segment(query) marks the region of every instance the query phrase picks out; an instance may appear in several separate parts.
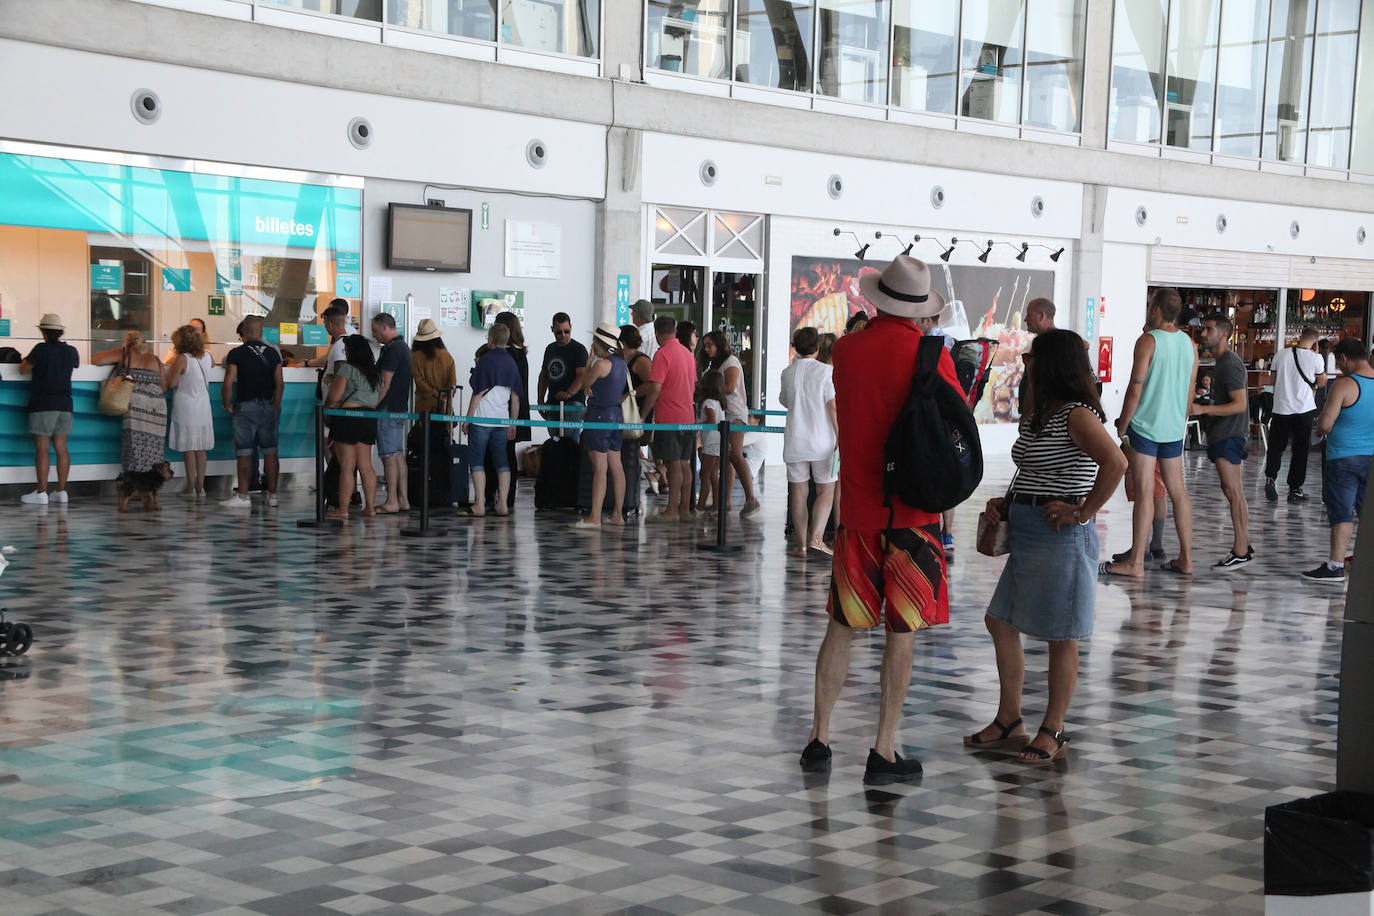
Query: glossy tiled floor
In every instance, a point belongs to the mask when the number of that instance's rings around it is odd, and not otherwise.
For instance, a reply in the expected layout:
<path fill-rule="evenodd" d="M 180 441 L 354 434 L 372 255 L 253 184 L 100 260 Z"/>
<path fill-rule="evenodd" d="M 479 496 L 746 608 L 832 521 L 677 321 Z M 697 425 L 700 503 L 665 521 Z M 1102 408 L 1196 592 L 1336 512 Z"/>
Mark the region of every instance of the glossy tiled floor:
<path fill-rule="evenodd" d="M 1332 787 L 1342 593 L 1294 578 L 1324 552 L 1321 505 L 1265 504 L 1250 474 L 1259 561 L 1247 570 L 1188 581 L 1154 572 L 1143 585 L 1101 585 L 1096 636 L 1084 645 L 1070 759 L 1051 769 L 1028 770 L 997 754 L 966 755 L 958 739 L 993 715 L 997 679 L 981 615 L 1002 563 L 962 549 L 953 567 L 954 623 L 920 637 L 901 745 L 926 764 L 922 784 L 865 792 L 860 779 L 873 724 L 882 637 L 856 639 L 851 684 L 837 709 L 833 773 L 805 779 L 795 762 L 809 726 L 814 652 L 824 628 L 825 564 L 783 559 L 781 476 L 771 467 L 761 523 L 734 527 L 747 549 L 724 557 L 694 550 L 695 530 L 652 526 L 590 538 L 567 531 L 565 516 L 533 515 L 524 492 L 516 521 L 444 522 L 445 536 L 424 541 L 399 537 L 400 519 L 377 520 L 322 537 L 295 529 L 309 496 L 295 493 L 279 510 L 232 516 L 167 497 L 162 514 L 117 516 L 109 503 L 36 510 L 5 507 L 3 541 L 18 546 L 0 589 L 12 616 L 32 622 L 39 641 L 23 659 L 0 659 L 0 913 L 37 913 L 946 913 L 1251 912 L 1260 910 L 1263 807 Z M 1190 455 L 1200 543 L 1224 544 L 1222 504 L 1209 468 Z M 1124 547 L 1129 514 L 1122 499 L 1101 516 L 1105 548 Z M 1044 652 L 1031 652 L 1027 717 L 1042 711 Z M 957 524 L 966 546 L 977 506 L 965 507 Z"/>

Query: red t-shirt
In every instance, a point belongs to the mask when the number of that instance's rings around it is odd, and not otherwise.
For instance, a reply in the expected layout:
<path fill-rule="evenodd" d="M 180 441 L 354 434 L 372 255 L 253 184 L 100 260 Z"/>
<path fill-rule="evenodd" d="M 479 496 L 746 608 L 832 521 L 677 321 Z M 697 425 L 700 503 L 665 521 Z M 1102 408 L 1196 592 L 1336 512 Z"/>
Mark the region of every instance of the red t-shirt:
<path fill-rule="evenodd" d="M 921 331 L 902 319 L 879 315 L 862 331 L 841 337 L 833 347 L 834 384 L 838 419 L 841 493 L 841 524 L 851 529 L 882 529 L 889 525 L 889 509 L 883 503 L 884 445 L 897 416 L 906 401 L 914 374 Z M 894 498 L 893 528 L 912 528 L 938 523 L 941 516 L 910 507 Z M 962 392 L 953 361 L 947 349 L 942 349 L 939 366 L 940 375 Z"/>
<path fill-rule="evenodd" d="M 662 345 L 653 358 L 650 381 L 661 384 L 661 388 L 653 410 L 653 422 L 691 424 L 696 422 L 694 395 L 696 379 L 696 369 L 694 357 L 680 341 L 674 339 Z"/>

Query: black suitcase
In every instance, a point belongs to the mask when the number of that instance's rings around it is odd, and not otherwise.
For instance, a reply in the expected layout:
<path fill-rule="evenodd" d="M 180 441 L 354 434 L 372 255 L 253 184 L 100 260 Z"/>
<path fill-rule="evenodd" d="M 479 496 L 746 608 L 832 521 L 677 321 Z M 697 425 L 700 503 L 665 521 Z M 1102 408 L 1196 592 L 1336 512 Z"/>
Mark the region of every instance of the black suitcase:
<path fill-rule="evenodd" d="M 578 494 L 579 472 L 582 451 L 578 443 L 567 437 L 557 437 L 540 444 L 540 467 L 535 484 L 535 509 L 564 509 L 576 507 Z"/>
<path fill-rule="evenodd" d="M 619 459 L 625 474 L 626 484 L 623 507 L 624 513 L 628 516 L 637 513 L 640 509 L 641 492 L 640 479 L 640 460 L 637 442 L 624 444 L 618 456 L 612 456 L 611 460 Z M 582 449 L 580 461 L 577 505 L 578 511 L 585 514 L 590 512 L 593 473 L 589 453 Z M 608 473 L 605 497 L 603 503 L 603 512 L 613 509 L 614 497 L 612 483 Z"/>
<path fill-rule="evenodd" d="M 452 483 L 450 445 L 448 425 L 436 423 L 431 425 L 430 457 L 429 504 L 432 509 L 450 505 L 450 490 Z M 424 436 L 421 424 L 429 421 L 421 420 L 414 424 L 408 436 L 406 454 L 408 478 L 408 491 L 412 503 L 418 504 L 422 491 L 424 471 L 423 458 Z"/>

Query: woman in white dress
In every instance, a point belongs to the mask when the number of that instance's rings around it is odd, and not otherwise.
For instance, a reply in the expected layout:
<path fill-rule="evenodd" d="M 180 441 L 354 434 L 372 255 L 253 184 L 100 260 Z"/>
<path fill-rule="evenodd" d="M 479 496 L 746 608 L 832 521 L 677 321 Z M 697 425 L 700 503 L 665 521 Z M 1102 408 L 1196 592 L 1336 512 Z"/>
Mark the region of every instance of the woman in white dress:
<path fill-rule="evenodd" d="M 173 333 L 172 338 L 176 358 L 168 368 L 166 387 L 175 391 L 170 420 L 168 446 L 184 454 L 187 481 L 186 494 L 194 498 L 204 498 L 207 454 L 214 446 L 214 433 L 208 385 L 208 373 L 213 360 L 205 351 L 205 339 L 195 325 L 185 325 Z"/>

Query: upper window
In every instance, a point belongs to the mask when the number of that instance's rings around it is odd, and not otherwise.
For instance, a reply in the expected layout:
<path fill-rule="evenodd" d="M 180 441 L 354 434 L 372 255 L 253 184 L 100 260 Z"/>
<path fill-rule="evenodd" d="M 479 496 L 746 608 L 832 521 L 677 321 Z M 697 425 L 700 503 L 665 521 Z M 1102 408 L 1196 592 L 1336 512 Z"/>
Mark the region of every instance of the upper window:
<path fill-rule="evenodd" d="M 954 115 L 1069 132 L 1080 130 L 1086 0 L 646 0 L 645 64 L 650 69 L 937 114 Z"/>
<path fill-rule="evenodd" d="M 1116 0 L 1109 136 L 1113 138 L 1226 154 L 1337 168 L 1350 168 L 1355 106 L 1356 61 L 1360 54 L 1361 0 Z"/>
<path fill-rule="evenodd" d="M 501 0 L 499 8 L 495 0 L 257 0 L 262 3 L 287 6 L 413 29 L 501 43 L 522 48 L 583 57 L 597 57 L 599 52 L 600 0 Z"/>

